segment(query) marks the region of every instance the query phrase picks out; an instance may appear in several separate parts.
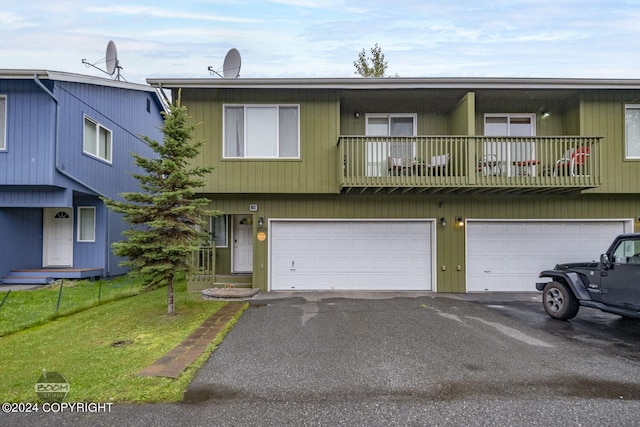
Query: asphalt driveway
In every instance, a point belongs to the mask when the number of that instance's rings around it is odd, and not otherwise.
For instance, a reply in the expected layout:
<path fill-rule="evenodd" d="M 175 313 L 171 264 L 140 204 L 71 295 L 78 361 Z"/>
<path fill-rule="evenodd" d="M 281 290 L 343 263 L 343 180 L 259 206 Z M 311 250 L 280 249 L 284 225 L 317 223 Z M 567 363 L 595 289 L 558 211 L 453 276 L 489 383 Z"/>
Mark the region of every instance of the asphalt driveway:
<path fill-rule="evenodd" d="M 63 421 L 67 425 L 238 425 L 527 425 L 637 425 L 640 421 L 640 363 L 595 346 L 529 325 L 527 318 L 520 320 L 504 313 L 496 303 L 434 294 L 370 294 L 291 293 L 283 295 L 269 294 L 258 297 L 197 375 L 187 391 L 184 404 L 115 405 L 110 414 L 64 414 L 32 417 L 40 425 L 55 425 Z"/>

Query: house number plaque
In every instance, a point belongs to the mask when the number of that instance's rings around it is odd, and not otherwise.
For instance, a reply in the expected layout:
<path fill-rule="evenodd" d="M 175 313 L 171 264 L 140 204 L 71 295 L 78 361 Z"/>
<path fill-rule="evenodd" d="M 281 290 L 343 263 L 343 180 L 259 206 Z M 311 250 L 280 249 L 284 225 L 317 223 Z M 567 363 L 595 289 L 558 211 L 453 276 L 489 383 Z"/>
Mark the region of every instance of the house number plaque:
<path fill-rule="evenodd" d="M 261 231 L 257 233 L 257 238 L 259 242 L 265 241 L 267 237 L 265 232 L 263 231 Z"/>

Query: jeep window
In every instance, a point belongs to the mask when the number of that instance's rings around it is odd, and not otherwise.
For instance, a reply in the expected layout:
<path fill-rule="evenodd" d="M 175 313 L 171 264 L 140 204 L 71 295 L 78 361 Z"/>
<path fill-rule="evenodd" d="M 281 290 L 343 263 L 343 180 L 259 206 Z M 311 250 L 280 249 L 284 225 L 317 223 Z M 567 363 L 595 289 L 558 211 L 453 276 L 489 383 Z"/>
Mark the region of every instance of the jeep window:
<path fill-rule="evenodd" d="M 613 253 L 613 257 L 612 262 L 621 264 L 628 263 L 640 264 L 640 240 L 622 240 L 615 249 Z"/>

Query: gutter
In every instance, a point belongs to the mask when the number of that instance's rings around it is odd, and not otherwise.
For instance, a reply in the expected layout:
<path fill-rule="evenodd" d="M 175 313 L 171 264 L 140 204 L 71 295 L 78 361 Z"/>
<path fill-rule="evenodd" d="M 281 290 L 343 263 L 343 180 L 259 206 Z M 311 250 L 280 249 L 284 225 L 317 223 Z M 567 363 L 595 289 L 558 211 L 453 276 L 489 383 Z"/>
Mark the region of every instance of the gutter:
<path fill-rule="evenodd" d="M 86 188 L 99 196 L 107 198 L 106 195 L 64 170 L 64 165 L 59 165 L 59 110 L 60 106 L 59 101 L 53 93 L 42 83 L 37 74 L 33 74 L 33 78 L 35 83 L 47 94 L 52 98 L 55 103 L 55 129 L 54 136 L 55 158 L 55 167 L 57 172 Z M 109 254 L 108 242 L 109 240 L 109 216 L 110 212 L 107 208 L 106 234 L 105 243 L 107 249 L 105 253 L 106 260 L 105 264 L 106 268 L 105 275 L 110 271 Z"/>

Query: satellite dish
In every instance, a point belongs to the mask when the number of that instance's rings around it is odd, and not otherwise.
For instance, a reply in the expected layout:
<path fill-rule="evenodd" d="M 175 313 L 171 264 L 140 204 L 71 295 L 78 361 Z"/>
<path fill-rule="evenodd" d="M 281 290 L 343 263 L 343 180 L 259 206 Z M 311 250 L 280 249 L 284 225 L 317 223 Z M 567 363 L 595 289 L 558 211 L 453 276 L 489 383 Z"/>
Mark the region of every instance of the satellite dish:
<path fill-rule="evenodd" d="M 222 75 L 217 71 L 213 69 L 213 66 L 209 66 L 208 69 L 211 75 L 217 75 L 224 78 L 236 78 L 239 76 L 241 65 L 241 59 L 240 54 L 238 50 L 233 48 L 228 51 L 225 57 L 223 65 L 223 73 Z"/>
<path fill-rule="evenodd" d="M 107 46 L 106 53 L 106 65 L 107 71 L 106 69 L 107 74 L 112 75 L 114 74 L 118 66 L 117 51 L 114 41 L 109 41 Z"/>
<path fill-rule="evenodd" d="M 89 62 L 85 59 L 82 59 L 82 63 L 89 67 L 93 67 L 103 72 L 112 76 L 116 74 L 115 78 L 119 81 L 122 79 L 126 81 L 121 75 L 120 71 L 122 67 L 117 57 L 117 50 L 114 41 L 109 41 L 107 46 L 105 59 L 106 71 Z"/>
<path fill-rule="evenodd" d="M 238 50 L 233 48 L 227 52 L 223 65 L 223 78 L 236 78 L 239 76 L 241 65 L 241 58 L 240 54 Z"/>

